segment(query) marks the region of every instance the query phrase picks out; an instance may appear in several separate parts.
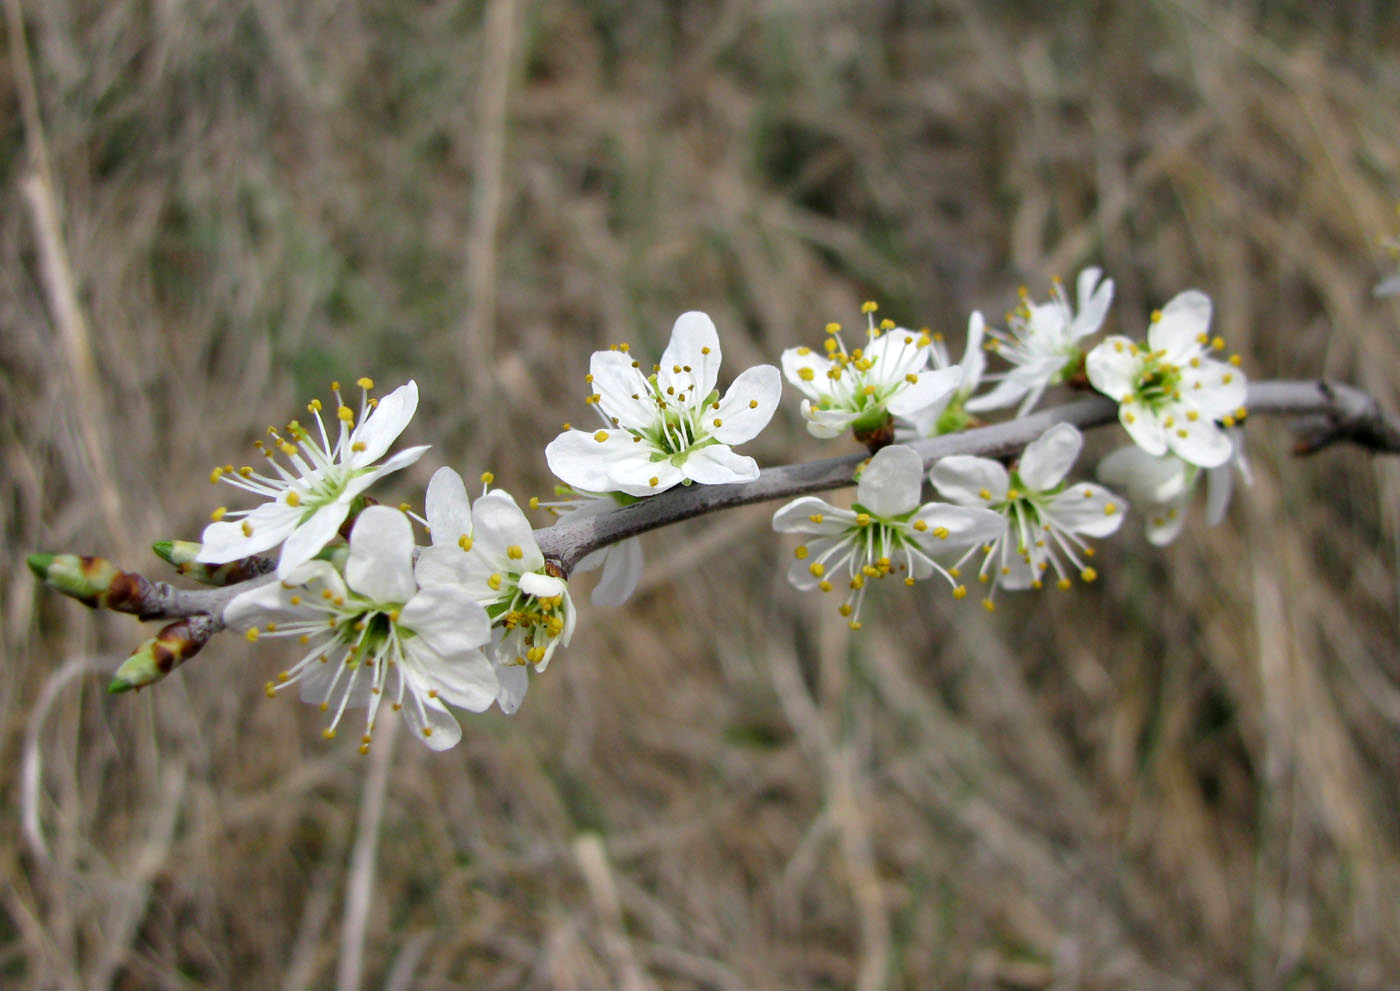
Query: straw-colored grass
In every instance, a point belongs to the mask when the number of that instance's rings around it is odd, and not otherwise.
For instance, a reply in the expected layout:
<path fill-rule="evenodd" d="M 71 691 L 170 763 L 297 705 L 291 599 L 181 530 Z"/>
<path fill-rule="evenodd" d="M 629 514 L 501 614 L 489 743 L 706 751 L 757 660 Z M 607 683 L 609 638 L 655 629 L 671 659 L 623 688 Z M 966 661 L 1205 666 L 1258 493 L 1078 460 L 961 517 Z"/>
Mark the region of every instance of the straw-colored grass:
<path fill-rule="evenodd" d="M 325 743 L 317 711 L 261 692 L 277 653 L 227 636 L 153 691 L 107 698 L 103 677 L 145 633 L 36 588 L 20 557 L 36 549 L 105 553 L 154 573 L 151 539 L 195 536 L 217 500 L 204 478 L 336 378 L 418 379 L 425 401 L 408 439 L 435 449 L 391 488 L 411 498 L 439 463 L 483 471 L 520 496 L 548 490 L 542 446 L 583 408 L 587 353 L 620 339 L 655 355 L 679 311 L 704 307 L 720 326 L 728 374 L 805 342 L 873 296 L 893 318 L 960 336 L 971 307 L 1001 313 L 1022 281 L 1043 298 L 1049 277 L 1099 262 L 1118 281 L 1111 330 L 1138 334 L 1151 307 L 1192 285 L 1215 298 L 1217 326 L 1257 378 L 1327 375 L 1359 384 L 1400 410 L 1400 342 L 1395 305 L 1373 299 L 1400 178 L 1400 20 L 1387 4 L 1108 3 L 547 3 L 7 0 L 28 31 L 7 36 L 0 119 L 0 537 L 8 566 L 0 586 L 0 879 L 0 983 L 34 987 L 646 987 L 1384 987 L 1400 982 L 1400 650 L 1400 469 L 1340 448 L 1296 462 L 1283 423 L 1250 422 L 1256 484 L 1214 531 L 1197 518 L 1171 549 L 1149 548 L 1135 519 L 1101 551 L 1097 584 L 1002 598 L 995 616 L 934 587 L 878 589 L 860 634 L 779 577 L 791 548 L 770 533 L 763 506 L 690 523 L 648 539 L 644 589 L 619 613 L 591 609 L 516 717 L 471 717 L 461 746 L 440 756 L 401 738 L 378 771 L 347 735 Z M 805 435 L 791 399 L 750 452 L 770 464 L 836 453 Z"/>

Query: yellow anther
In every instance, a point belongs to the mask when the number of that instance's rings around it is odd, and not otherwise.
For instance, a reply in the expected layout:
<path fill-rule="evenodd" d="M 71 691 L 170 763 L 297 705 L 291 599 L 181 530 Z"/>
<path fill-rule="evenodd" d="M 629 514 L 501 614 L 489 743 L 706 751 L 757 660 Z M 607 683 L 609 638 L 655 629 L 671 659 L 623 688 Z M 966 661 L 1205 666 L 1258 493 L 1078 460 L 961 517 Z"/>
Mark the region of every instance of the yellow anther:
<path fill-rule="evenodd" d="M 953 595 L 956 600 L 960 600 L 966 597 L 967 593 L 966 586 L 959 584 L 953 588 Z"/>
<path fill-rule="evenodd" d="M 939 539 L 947 539 L 950 532 L 946 526 L 937 526 L 932 533 Z"/>
<path fill-rule="evenodd" d="M 992 496 L 990 492 L 987 488 L 984 487 L 979 490 L 979 496 L 984 500 L 991 500 Z"/>
<path fill-rule="evenodd" d="M 857 514 L 856 519 L 856 524 L 861 527 L 868 526 L 871 522 L 871 517 L 868 513 L 862 512 Z"/>
<path fill-rule="evenodd" d="M 259 630 L 255 627 L 248 629 L 245 635 L 246 639 L 251 643 L 256 643 L 259 638 Z"/>
<path fill-rule="evenodd" d="M 1135 415 L 1131 412 L 1125 410 L 1122 415 L 1124 420 L 1128 423 L 1133 423 L 1136 419 Z"/>
<path fill-rule="evenodd" d="M 518 545 L 510 545 L 507 549 L 507 555 L 510 560 L 519 560 L 523 558 L 523 549 Z"/>
<path fill-rule="evenodd" d="M 916 384 L 918 381 L 918 375 L 914 373 L 907 373 L 905 377 L 906 382 L 910 384 Z"/>
<path fill-rule="evenodd" d="M 849 629 L 853 631 L 857 631 L 861 629 L 862 625 L 860 621 L 853 619 L 848 622 Z"/>
<path fill-rule="evenodd" d="M 1162 311 L 1159 309 L 1154 309 L 1150 315 L 1150 322 L 1154 323 L 1159 322 L 1162 318 Z"/>
<path fill-rule="evenodd" d="M 832 586 L 830 582 L 826 580 L 822 580 L 817 587 L 823 592 L 829 592 L 832 590 Z"/>
<path fill-rule="evenodd" d="M 717 417 L 712 421 L 715 428 L 719 428 L 722 427 L 723 423 L 722 419 Z"/>
<path fill-rule="evenodd" d="M 649 487 L 655 488 L 659 486 L 659 476 L 652 476 L 648 481 Z"/>
<path fill-rule="evenodd" d="M 1244 420 L 1247 416 L 1247 409 L 1242 406 L 1235 409 L 1234 416 L 1236 420 Z"/>
<path fill-rule="evenodd" d="M 354 419 L 354 412 L 349 406 L 342 405 L 338 407 L 337 414 L 338 419 L 344 422 L 348 425 L 353 425 Z"/>
<path fill-rule="evenodd" d="M 813 513 L 809 515 L 809 520 L 818 525 L 824 521 L 824 514 L 820 513 Z"/>
<path fill-rule="evenodd" d="M 1110 502 L 1105 504 L 1104 509 L 1104 514 L 1107 516 L 1112 516 L 1119 510 L 1115 503 Z"/>
<path fill-rule="evenodd" d="M 278 445 L 280 451 L 287 456 L 292 456 L 296 454 L 297 450 L 296 446 L 289 442 L 284 441 Z"/>
<path fill-rule="evenodd" d="M 880 321 L 879 326 L 881 330 L 887 331 L 895 328 L 895 324 L 893 320 L 886 318 Z"/>
<path fill-rule="evenodd" d="M 758 408 L 759 404 L 757 400 L 749 400 L 749 408 L 754 409 Z"/>
<path fill-rule="evenodd" d="M 915 579 L 911 576 L 907 576 L 904 580 L 905 585 L 912 587 L 915 583 Z"/>
<path fill-rule="evenodd" d="M 830 322 L 825 325 L 825 333 L 829 335 L 834 335 L 839 333 L 841 329 L 841 324 L 834 322 Z"/>
<path fill-rule="evenodd" d="M 210 515 L 211 522 L 220 522 L 226 514 L 228 512 L 227 507 L 219 506 Z"/>
<path fill-rule="evenodd" d="M 989 598 L 983 600 L 983 605 L 987 612 L 991 613 L 995 611 L 995 603 Z"/>
<path fill-rule="evenodd" d="M 464 534 L 458 538 L 457 542 L 460 548 L 464 551 L 470 551 L 473 545 L 473 540 L 471 536 Z"/>
<path fill-rule="evenodd" d="M 825 569 L 824 566 L 821 562 L 813 562 L 808 569 L 811 574 L 815 577 L 823 577 Z"/>
<path fill-rule="evenodd" d="M 253 535 L 254 529 L 250 523 L 246 520 L 244 520 L 241 525 L 241 530 L 245 537 L 250 537 Z"/>
<path fill-rule="evenodd" d="M 1234 367 L 1239 367 L 1242 362 L 1241 356 L 1238 354 L 1232 354 L 1227 361 Z"/>
<path fill-rule="evenodd" d="M 300 505 L 301 501 L 300 495 L 294 490 L 289 489 L 286 494 L 286 501 L 289 506 L 293 507 L 297 507 Z"/>
<path fill-rule="evenodd" d="M 1081 573 L 1081 577 L 1084 582 L 1089 583 L 1095 581 L 1098 576 L 1096 570 L 1091 567 L 1086 567 Z"/>
<path fill-rule="evenodd" d="M 798 369 L 798 376 L 804 381 L 809 382 L 813 380 L 815 376 L 815 374 L 812 368 L 808 366 L 804 366 Z"/>
<path fill-rule="evenodd" d="M 487 582 L 488 586 L 494 591 L 498 591 L 501 587 L 503 579 L 499 573 L 493 573 L 488 577 Z"/>
<path fill-rule="evenodd" d="M 710 354 L 710 350 L 707 346 L 703 346 L 701 350 L 702 355 L 708 356 Z"/>
<path fill-rule="evenodd" d="M 598 443 L 605 443 L 609 437 L 608 431 L 599 429 L 593 436 Z"/>
<path fill-rule="evenodd" d="M 365 390 L 369 390 L 374 388 L 374 383 L 372 379 L 368 377 L 361 377 L 355 381 L 359 387 Z"/>
<path fill-rule="evenodd" d="M 925 520 L 920 519 L 914 521 L 912 524 L 913 529 L 919 532 L 926 532 L 929 526 Z"/>
<path fill-rule="evenodd" d="M 272 682 L 267 682 L 264 687 L 264 691 L 267 698 L 275 698 L 276 694 L 276 690 Z"/>
<path fill-rule="evenodd" d="M 805 559 L 808 556 L 809 550 L 806 545 L 799 545 L 794 550 L 794 555 L 796 559 L 801 560 Z"/>
<path fill-rule="evenodd" d="M 1189 422 L 1197 422 L 1199 418 L 1199 413 L 1195 410 L 1187 410 L 1186 417 Z"/>
<path fill-rule="evenodd" d="M 804 357 L 811 355 L 811 349 L 805 346 L 797 346 L 796 350 L 797 356 Z"/>
<path fill-rule="evenodd" d="M 1225 343 L 1222 337 L 1217 336 L 1212 339 L 1211 344 L 1212 349 L 1219 351 L 1224 350 L 1225 346 Z"/>
<path fill-rule="evenodd" d="M 878 308 L 878 304 L 874 301 L 864 301 L 861 306 L 861 312 L 864 314 L 870 314 L 875 312 Z"/>
<path fill-rule="evenodd" d="M 844 617 L 850 616 L 852 612 L 852 606 L 848 603 L 844 603 L 838 608 L 838 612 Z"/>

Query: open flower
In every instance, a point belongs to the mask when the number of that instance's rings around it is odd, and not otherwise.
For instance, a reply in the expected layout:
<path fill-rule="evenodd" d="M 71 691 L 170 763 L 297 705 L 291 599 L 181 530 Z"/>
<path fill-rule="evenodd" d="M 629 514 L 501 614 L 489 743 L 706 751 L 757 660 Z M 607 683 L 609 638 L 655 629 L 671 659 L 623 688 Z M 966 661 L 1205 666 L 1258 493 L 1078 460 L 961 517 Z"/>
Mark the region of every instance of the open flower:
<path fill-rule="evenodd" d="M 963 375 L 958 368 L 929 369 L 931 338 L 925 333 L 899 328 L 890 320 L 874 323 L 875 303 L 869 301 L 861 307 L 867 318 L 866 344 L 848 351 L 838 323 L 828 324 L 823 354 L 805 346 L 785 350 L 781 358 L 784 376 L 805 395 L 801 408 L 809 432 L 819 438 L 834 438 L 851 428 L 859 438 L 878 436 L 889 424 L 892 416 L 907 417 L 954 393 Z"/>
<path fill-rule="evenodd" d="M 966 591 L 934 558 L 935 554 L 981 543 L 999 533 L 1004 525 L 998 515 L 981 508 L 967 508 L 932 502 L 920 506 L 923 470 L 921 458 L 911 447 L 891 444 L 875 453 L 859 477 L 855 504 L 851 509 L 838 508 L 817 497 L 800 497 L 777 510 L 772 524 L 775 531 L 807 534 L 815 538 L 798 546 L 787 577 L 799 589 L 833 590 L 838 582 L 849 590 L 839 610 L 853 630 L 860 628 L 859 613 L 867 582 L 894 574 L 903 575 L 906 586 L 937 573 L 947 579 L 959 598 Z"/>
<path fill-rule="evenodd" d="M 277 574 L 286 579 L 298 566 L 314 557 L 335 537 L 350 511 L 353 500 L 380 477 L 414 463 L 429 448 L 425 446 L 411 447 L 376 465 L 412 418 L 419 400 L 416 384 L 411 381 L 378 401 L 369 397 L 373 381 L 361 377 L 362 399 L 358 415 L 342 401 L 338 382 L 333 384 L 339 433 L 332 446 L 317 399 L 307 406 L 317 425 L 314 435 L 297 421 L 287 424 L 285 437 L 271 427 L 272 445 L 256 444 L 267 459 L 272 474 L 229 465 L 215 468 L 210 477 L 267 499 L 255 509 L 232 511 L 220 506 L 203 533 L 198 562 L 218 564 L 237 560 L 283 544 Z M 278 453 L 288 459 L 290 470 L 277 460 Z"/>
<path fill-rule="evenodd" d="M 734 453 L 731 446 L 753 439 L 770 421 L 781 393 L 781 378 L 775 366 L 761 365 L 745 370 L 722 397 L 716 389 L 721 353 L 715 326 L 706 314 L 694 310 L 678 317 L 660 363 L 647 376 L 624 344 L 620 349 L 593 353 L 588 382 L 595 391 L 588 399 L 603 420 L 600 430 L 567 429 L 545 448 L 551 472 L 574 488 L 596 492 L 620 491 L 637 497 L 661 493 L 681 483 L 715 484 L 752 481 L 760 474 L 754 459 Z"/>
<path fill-rule="evenodd" d="M 449 585 L 420 586 L 413 567 L 414 542 L 410 520 L 399 510 L 378 506 L 365 509 L 356 520 L 342 574 L 327 560 L 306 561 L 284 580 L 266 584 L 237 596 L 224 611 L 224 622 L 255 640 L 264 637 L 295 637 L 305 648 L 301 659 L 266 686 L 269 696 L 292 684 L 299 684 L 301 697 L 334 714 L 324 734 L 330 739 L 348 707 L 368 707 L 361 749 L 367 751 L 381 702 L 388 697 L 395 712 L 401 709 L 428 747 L 440 751 L 458 743 L 461 730 L 445 703 L 473 711 L 485 711 L 497 697 L 499 687 L 494 670 L 480 649 L 491 638 L 487 612 L 460 587 Z"/>
<path fill-rule="evenodd" d="M 1171 454 L 1155 456 L 1134 445 L 1115 450 L 1100 461 L 1096 473 L 1100 480 L 1126 489 L 1136 508 L 1146 519 L 1146 534 L 1148 541 L 1157 546 L 1167 545 L 1177 537 L 1185 521 L 1185 512 L 1203 474 L 1207 483 L 1206 520 L 1208 525 L 1215 526 L 1222 520 L 1233 492 L 1234 476 L 1237 472 L 1247 485 L 1251 483 L 1252 476 L 1244 451 L 1241 430 L 1227 431 L 1234 452 L 1228 462 L 1215 468 L 1201 469 Z"/>
<path fill-rule="evenodd" d="M 993 594 L 998 586 L 1010 589 L 1040 588 L 1046 572 L 1053 570 L 1060 588 L 1070 587 L 1069 571 L 1077 571 L 1085 582 L 1094 580 L 1097 572 L 1083 560 L 1094 553 L 1082 537 L 1105 537 L 1120 527 L 1126 503 L 1113 493 L 1093 483 L 1064 484 L 1064 480 L 1082 448 L 1082 436 L 1074 426 L 1064 423 L 1053 426 L 1028 446 L 1011 472 L 996 460 L 956 454 L 937 461 L 929 476 L 940 493 L 959 505 L 985 507 L 1000 516 L 996 534 L 983 544 L 979 580 L 990 585 Z M 974 551 L 970 551 L 956 564 L 960 568 Z M 991 593 L 985 601 L 991 609 Z"/>
<path fill-rule="evenodd" d="M 1078 343 L 1101 327 L 1112 299 L 1115 284 L 1110 278 L 1100 282 L 1101 270 L 1096 267 L 1083 269 L 1077 280 L 1077 312 L 1071 304 L 1059 279 L 1053 280 L 1050 301 L 1042 304 L 1033 303 L 1022 289 L 1022 303 L 1008 318 L 1010 333 L 991 331 L 991 349 L 1014 366 L 991 391 L 968 402 L 967 408 L 972 411 L 1000 409 L 1021 402 L 1018 415 L 1026 415 L 1038 402 L 1047 386 L 1064 382 L 1077 373 L 1083 354 Z"/>
<path fill-rule="evenodd" d="M 444 542 L 422 551 L 418 565 L 419 580 L 426 586 L 440 583 L 464 589 L 473 600 L 484 606 L 492 628 L 488 652 L 499 680 L 498 702 L 505 713 L 515 712 L 528 689 L 527 664 L 543 673 L 556 649 L 570 641 L 576 617 L 565 580 L 546 563 L 528 520 L 508 492 L 492 489 L 471 505 L 472 528 L 470 550 L 463 554 L 456 545 Z"/>
<path fill-rule="evenodd" d="M 1209 358 L 1210 351 L 1224 349 L 1224 340 L 1207 335 L 1211 314 L 1211 299 L 1199 291 L 1189 290 L 1179 294 L 1152 316 L 1146 347 L 1121 336 L 1109 337 L 1086 357 L 1086 374 L 1095 388 L 1119 403 L 1119 420 L 1137 445 L 1154 457 L 1171 452 L 1190 464 L 1208 468 L 1222 465 L 1231 457 L 1232 445 L 1219 421 L 1228 427 L 1245 416 L 1246 379 L 1238 369 L 1239 357 L 1233 355 L 1228 364 Z"/>
<path fill-rule="evenodd" d="M 961 431 L 974 424 L 976 419 L 966 410 L 966 405 L 980 383 L 986 364 L 983 346 L 985 324 L 981 312 L 975 311 L 969 317 L 966 346 L 963 359 L 957 366 L 952 365 L 946 346 L 938 336 L 933 339 L 930 349 L 932 362 L 937 369 L 955 369 L 959 373 L 956 386 L 929 405 L 904 416 L 913 428 L 910 432 L 914 437 L 930 437 Z"/>

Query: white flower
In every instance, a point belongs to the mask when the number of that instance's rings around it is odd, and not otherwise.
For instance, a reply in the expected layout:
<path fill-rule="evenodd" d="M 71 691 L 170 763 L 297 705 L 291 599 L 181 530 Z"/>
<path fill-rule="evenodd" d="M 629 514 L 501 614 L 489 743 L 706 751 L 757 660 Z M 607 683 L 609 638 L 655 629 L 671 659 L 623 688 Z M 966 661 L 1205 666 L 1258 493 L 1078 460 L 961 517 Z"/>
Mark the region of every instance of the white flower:
<path fill-rule="evenodd" d="M 1111 492 L 1093 483 L 1064 484 L 1064 479 L 1080 452 L 1083 437 L 1073 425 L 1056 424 L 1028 446 L 1011 472 L 995 460 L 959 454 L 941 459 L 933 468 L 930 477 L 940 493 L 959 505 L 988 507 L 1002 518 L 996 536 L 983 545 L 984 558 L 979 571 L 979 581 L 1010 589 L 1041 588 L 1043 575 L 1052 568 L 1062 589 L 1070 586 L 1065 558 L 1085 582 L 1096 579 L 1096 571 L 1080 559 L 1094 553 L 1081 537 L 1107 537 L 1120 527 L 1126 503 Z M 972 556 L 970 550 L 957 566 Z M 991 594 L 985 603 L 992 608 Z"/>
<path fill-rule="evenodd" d="M 905 445 L 890 445 L 875 453 L 859 477 L 855 505 L 850 509 L 838 508 L 817 497 L 800 497 L 777 510 L 772 524 L 775 531 L 811 534 L 815 539 L 798 546 L 787 577 L 798 588 L 831 591 L 837 578 L 850 590 L 840 609 L 853 630 L 860 628 L 859 612 L 867 580 L 903 573 L 906 586 L 938 572 L 954 586 L 954 594 L 961 599 L 966 591 L 932 556 L 940 552 L 979 543 L 999 533 L 1003 524 L 995 513 L 932 502 L 920 506 L 923 467 L 919 454 Z"/>
<path fill-rule="evenodd" d="M 929 405 L 904 416 L 914 428 L 909 432 L 915 437 L 930 437 L 961 431 L 972 425 L 976 420 L 967 412 L 966 405 L 980 383 L 986 364 L 982 343 L 985 325 L 981 312 L 975 311 L 969 317 L 966 346 L 962 362 L 953 367 L 944 342 L 935 335 L 930 348 L 932 360 L 937 370 L 955 368 L 958 373 L 957 383 L 954 388 L 941 396 Z"/>
<path fill-rule="evenodd" d="M 1096 473 L 1101 481 L 1124 487 L 1137 508 L 1146 518 L 1146 536 L 1153 545 L 1162 546 L 1169 544 L 1177 537 L 1185 521 L 1185 512 L 1203 473 L 1207 483 L 1206 519 L 1209 526 L 1216 526 L 1223 518 L 1233 491 L 1234 475 L 1237 471 L 1247 485 L 1253 481 L 1244 451 L 1241 431 L 1231 430 L 1229 434 L 1233 450 L 1230 460 L 1224 465 L 1209 469 L 1201 469 L 1171 454 L 1153 456 L 1134 445 L 1113 452 L 1100 461 Z"/>
<path fill-rule="evenodd" d="M 589 572 L 600 569 L 602 573 L 590 596 L 590 600 L 595 606 L 616 607 L 623 605 L 635 591 L 643 574 L 644 560 L 639 537 L 631 537 L 593 551 L 576 563 L 574 573 Z M 560 519 L 566 514 L 574 514 L 578 517 L 593 516 L 609 512 L 637 500 L 622 493 L 592 493 L 560 486 L 558 493 L 572 497 L 552 502 L 543 502 L 536 498 L 530 500 L 531 509 L 543 508 Z"/>
<path fill-rule="evenodd" d="M 819 438 L 834 438 L 851 428 L 858 437 L 879 434 L 894 416 L 907 417 L 952 394 L 962 375 L 956 368 L 929 369 L 931 340 L 928 334 L 897 327 L 891 320 L 874 323 L 875 302 L 867 302 L 861 307 L 867 318 L 866 345 L 847 351 L 839 323 L 826 326 L 825 355 L 805 346 L 785 350 L 781 358 L 784 376 L 805 395 L 801 408 L 809 432 Z"/>
<path fill-rule="evenodd" d="M 759 365 L 742 372 L 722 398 L 716 388 L 721 353 L 715 326 L 706 314 L 694 310 L 678 317 L 661 361 L 648 377 L 625 347 L 593 353 L 588 381 L 595 392 L 588 399 L 601 415 L 603 426 L 594 432 L 569 428 L 545 448 L 550 471 L 572 487 L 593 492 L 621 491 L 637 497 L 656 494 L 682 483 L 715 484 L 752 481 L 760 474 L 754 459 L 733 453 L 731 446 L 753 439 L 770 421 L 781 393 L 781 377 L 774 366 Z"/>
<path fill-rule="evenodd" d="M 471 507 L 472 530 L 469 551 L 463 554 L 455 542 L 436 543 L 421 553 L 418 565 L 419 580 L 426 586 L 439 583 L 462 587 L 472 599 L 484 606 L 492 625 L 492 641 L 488 650 L 499 681 L 498 702 L 505 713 L 515 712 L 529 687 L 526 664 L 533 664 L 537 672 L 544 672 L 555 649 L 570 642 L 576 617 L 565 580 L 550 571 L 527 519 L 507 491 L 493 490 L 480 497 Z"/>
<path fill-rule="evenodd" d="M 314 399 L 308 407 L 316 422 L 316 436 L 295 420 L 288 424 L 285 438 L 270 428 L 274 443 L 269 447 L 258 441 L 274 475 L 264 474 L 246 466 L 236 470 L 230 465 L 213 469 L 211 481 L 223 481 L 267 499 L 253 510 L 231 511 L 221 506 L 203 533 L 198 562 L 217 564 L 237 560 L 283 544 L 277 572 L 279 578 L 287 578 L 298 566 L 314 557 L 334 538 L 347 517 L 354 499 L 378 478 L 414 463 L 429 448 L 420 445 L 400 452 L 381 464 L 375 465 L 413 417 L 418 401 L 418 389 L 412 380 L 378 401 L 368 397 L 373 381 L 361 377 L 362 400 L 358 416 L 341 398 L 338 383 L 333 384 L 340 432 L 333 446 L 321 416 L 322 402 Z M 276 460 L 278 452 L 288 459 L 291 471 Z"/>
<path fill-rule="evenodd" d="M 224 611 L 224 622 L 255 640 L 261 637 L 296 637 L 306 649 L 301 659 L 266 687 L 269 695 L 298 682 L 302 699 L 334 713 L 324 735 L 331 739 L 347 707 L 369 707 L 361 751 L 367 751 L 378 710 L 386 694 L 432 750 L 448 749 L 460 740 L 460 728 L 444 702 L 472 711 L 485 711 L 498 696 L 498 682 L 492 667 L 480 649 L 490 638 L 490 624 L 484 609 L 461 588 L 449 585 L 421 586 L 414 573 L 412 528 L 407 517 L 398 510 L 376 505 L 359 513 L 352 532 L 343 577 L 328 560 L 306 561 L 287 578 L 238 595 Z"/>
<path fill-rule="evenodd" d="M 1053 280 L 1050 301 L 1041 305 L 1031 302 L 1022 289 L 1023 300 L 1017 311 L 1008 315 L 1010 334 L 991 330 L 991 349 L 1014 365 L 993 390 L 967 403 L 967 408 L 973 412 L 1004 408 L 1021 401 L 1018 415 L 1026 415 L 1038 402 L 1047 386 L 1064 382 L 1077 372 L 1082 355 L 1078 342 L 1100 329 L 1112 299 L 1115 284 L 1109 278 L 1100 283 L 1101 270 L 1094 266 L 1081 271 L 1077 281 L 1078 313 L 1071 305 L 1059 280 Z"/>
<path fill-rule="evenodd" d="M 1223 464 L 1231 457 L 1232 445 L 1217 419 L 1228 426 L 1245 417 L 1246 379 L 1238 369 L 1238 356 L 1233 356 L 1228 364 L 1209 358 L 1209 350 L 1223 350 L 1224 340 L 1207 336 L 1212 304 L 1205 294 L 1191 289 L 1176 296 L 1160 311 L 1153 314 L 1146 348 L 1123 337 L 1109 337 L 1086 357 L 1087 376 L 1096 389 L 1119 402 L 1119 419 L 1136 444 L 1152 456 L 1171 452 L 1191 464 L 1209 468 Z"/>

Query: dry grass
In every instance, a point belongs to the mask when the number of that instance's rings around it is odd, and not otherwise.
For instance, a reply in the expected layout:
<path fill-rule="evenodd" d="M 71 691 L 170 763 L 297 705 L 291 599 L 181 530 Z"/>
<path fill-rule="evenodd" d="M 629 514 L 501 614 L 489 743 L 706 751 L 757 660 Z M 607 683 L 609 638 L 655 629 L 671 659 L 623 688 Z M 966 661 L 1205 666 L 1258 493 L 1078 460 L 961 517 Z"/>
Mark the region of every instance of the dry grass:
<path fill-rule="evenodd" d="M 618 339 L 656 350 L 678 311 L 702 306 L 717 318 L 732 372 L 853 315 L 861 298 L 959 337 L 969 308 L 1004 309 L 1016 288 L 1099 261 L 1119 282 L 1114 328 L 1136 333 L 1148 308 L 1189 285 L 1215 296 L 1219 327 L 1258 377 L 1326 374 L 1356 382 L 1400 409 L 1398 314 L 1370 297 L 1400 175 L 1400 22 L 1386 4 L 1069 3 L 1042 19 L 1016 3 L 525 3 L 28 0 L 26 40 L 47 146 L 57 238 L 44 238 L 14 45 L 0 77 L 0 458 L 0 536 L 10 568 L 0 588 L 0 806 L 14 825 L 0 836 L 0 976 L 32 987 L 324 986 L 357 973 L 368 987 L 1372 987 L 1399 981 L 1400 470 L 1350 450 L 1292 462 L 1280 423 L 1250 425 L 1258 483 L 1217 531 L 1195 525 L 1165 553 L 1128 533 L 1103 550 L 1102 582 L 1066 595 L 1007 597 L 996 617 L 931 590 L 888 589 L 859 636 L 773 577 L 785 553 L 758 508 L 650 539 L 647 585 L 622 613 L 592 612 L 516 718 L 474 718 L 460 748 L 442 756 L 401 741 L 378 780 L 348 741 L 322 742 L 318 713 L 259 690 L 276 660 L 229 638 L 153 692 L 108 699 L 102 679 L 141 631 L 36 590 L 19 556 L 36 548 L 104 552 L 152 568 L 146 540 L 195 533 L 214 500 L 203 477 L 337 376 L 419 381 L 426 399 L 412 439 L 436 443 L 432 457 L 529 495 L 549 485 L 540 451 L 563 419 L 580 416 L 586 353 Z M 752 451 L 769 464 L 827 454 L 787 409 Z M 369 779 L 383 787 L 376 862 L 355 839 Z M 58 249 L 73 274 L 67 299 L 50 266 Z M 362 928 L 344 913 L 372 879 Z M 401 486 L 421 492 L 427 460 Z"/>

